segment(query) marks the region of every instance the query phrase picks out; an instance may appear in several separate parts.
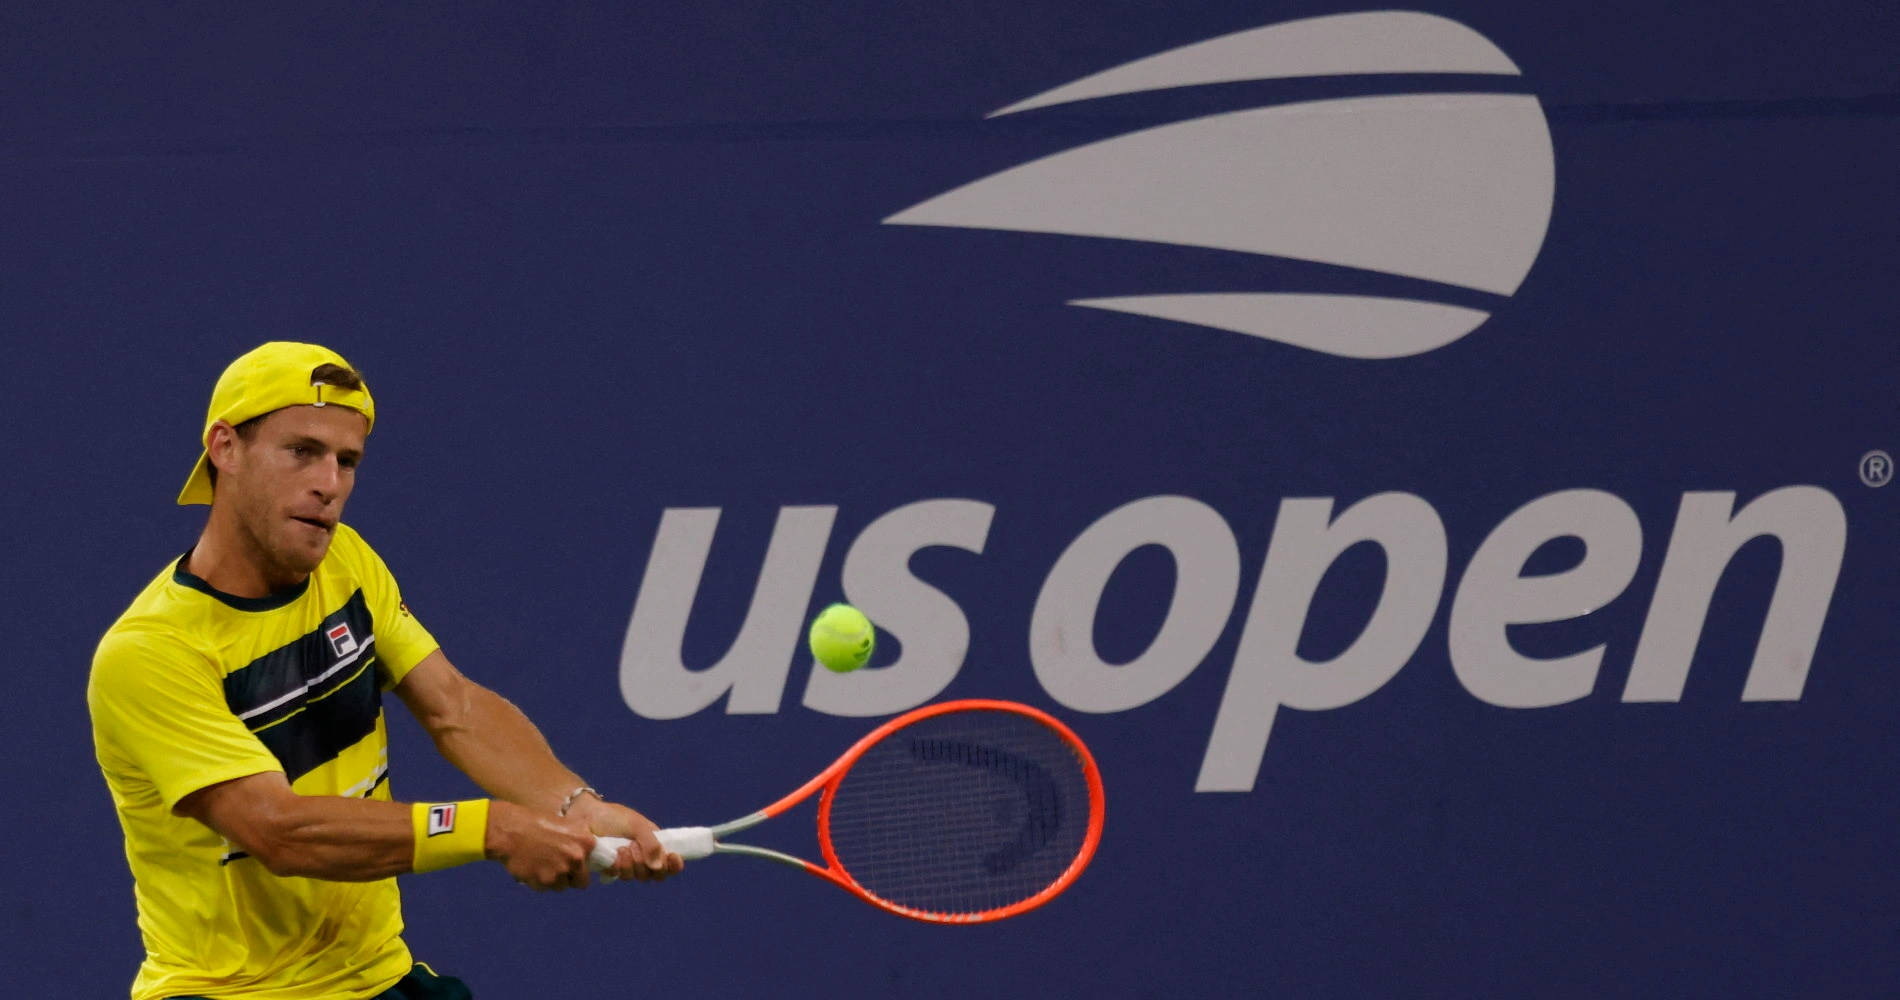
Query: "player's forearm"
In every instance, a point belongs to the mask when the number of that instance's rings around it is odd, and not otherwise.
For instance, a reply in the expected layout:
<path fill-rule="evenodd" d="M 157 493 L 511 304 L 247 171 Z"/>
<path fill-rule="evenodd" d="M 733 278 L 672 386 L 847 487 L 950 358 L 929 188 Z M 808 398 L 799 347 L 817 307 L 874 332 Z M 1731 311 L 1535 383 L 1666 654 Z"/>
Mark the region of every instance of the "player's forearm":
<path fill-rule="evenodd" d="M 244 847 L 274 874 L 340 881 L 372 881 L 411 871 L 415 840 L 412 830 L 412 806 L 402 803 L 323 796 L 293 796 L 262 817 L 246 833 Z"/>
<path fill-rule="evenodd" d="M 582 783 L 580 777 L 560 762 L 539 730 L 513 703 L 485 688 L 473 685 L 461 717 L 436 727 L 431 734 L 439 751 L 493 797 L 541 812 L 557 811 L 570 791 Z"/>

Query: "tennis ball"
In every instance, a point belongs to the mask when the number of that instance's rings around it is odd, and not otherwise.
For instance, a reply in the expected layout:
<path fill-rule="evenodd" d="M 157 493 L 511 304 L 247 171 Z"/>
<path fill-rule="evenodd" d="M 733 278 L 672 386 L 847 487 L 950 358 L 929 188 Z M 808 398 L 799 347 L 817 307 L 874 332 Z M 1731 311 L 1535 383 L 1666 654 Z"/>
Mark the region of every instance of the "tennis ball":
<path fill-rule="evenodd" d="M 842 673 L 860 669 L 869 659 L 875 647 L 875 629 L 864 613 L 847 604 L 835 603 L 825 608 L 813 621 L 808 632 L 808 644 L 814 658 L 830 670 Z"/>

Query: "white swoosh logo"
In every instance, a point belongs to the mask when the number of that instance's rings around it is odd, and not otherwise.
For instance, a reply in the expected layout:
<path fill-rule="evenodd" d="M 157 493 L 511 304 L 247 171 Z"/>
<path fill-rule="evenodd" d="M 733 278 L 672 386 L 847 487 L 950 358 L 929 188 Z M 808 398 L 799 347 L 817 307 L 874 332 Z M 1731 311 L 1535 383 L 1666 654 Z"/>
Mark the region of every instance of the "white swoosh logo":
<path fill-rule="evenodd" d="M 1380 11 L 1323 16 L 1266 26 L 1184 46 L 1086 77 L 993 112 L 991 118 L 1045 106 L 1142 91 L 1241 81 L 1374 73 L 1446 73 L 1520 75 L 1518 67 L 1488 39 L 1460 23 L 1436 15 L 1407 11 Z"/>
<path fill-rule="evenodd" d="M 1408 94 L 1307 102 L 1219 114 L 1147 129 L 1064 151 L 985 177 L 894 214 L 885 223 L 1061 234 L 1210 248 L 1340 265 L 1504 295 L 1516 292 L 1542 246 L 1554 198 L 1555 168 L 1549 132 L 1536 97 L 1517 94 Z M 1446 19 L 1406 12 L 1379 12 L 1312 19 L 1239 33 L 1143 59 L 1038 95 L 996 114 L 1131 91 L 1319 72 L 1517 72 L 1514 65 L 1479 35 Z M 1189 290 L 1178 294 L 1086 298 L 1071 303 L 1229 330 L 1352 358 L 1396 357 L 1436 349 L 1472 331 L 1488 317 L 1482 310 L 1401 298 L 1267 293 L 1206 293 Z M 1269 67 L 1258 63 L 1265 53 L 1281 59 Z"/>

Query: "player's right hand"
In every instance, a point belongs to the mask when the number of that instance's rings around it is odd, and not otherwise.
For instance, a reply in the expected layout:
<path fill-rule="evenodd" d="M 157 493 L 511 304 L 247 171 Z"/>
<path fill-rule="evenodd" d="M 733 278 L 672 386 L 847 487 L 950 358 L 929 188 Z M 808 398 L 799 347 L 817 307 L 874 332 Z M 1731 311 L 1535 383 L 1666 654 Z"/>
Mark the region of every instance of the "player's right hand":
<path fill-rule="evenodd" d="M 538 813 L 505 801 L 491 801 L 486 839 L 486 853 L 492 859 L 501 861 L 516 881 L 540 891 L 587 887 L 589 879 L 588 856 L 596 837 L 580 819 Z"/>
<path fill-rule="evenodd" d="M 583 820 L 597 836 L 621 838 L 632 842 L 618 850 L 613 867 L 601 870 L 606 880 L 627 879 L 639 881 L 659 881 L 679 873 L 684 863 L 678 854 L 667 851 L 656 837 L 656 825 L 642 814 L 626 806 L 596 798 L 589 798 L 576 805 L 570 814 Z"/>

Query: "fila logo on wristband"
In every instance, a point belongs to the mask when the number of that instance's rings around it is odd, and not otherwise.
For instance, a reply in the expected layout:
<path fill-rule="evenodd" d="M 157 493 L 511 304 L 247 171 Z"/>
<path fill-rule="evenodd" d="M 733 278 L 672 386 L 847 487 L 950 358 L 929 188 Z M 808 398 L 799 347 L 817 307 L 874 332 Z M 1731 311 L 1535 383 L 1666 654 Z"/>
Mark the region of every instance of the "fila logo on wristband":
<path fill-rule="evenodd" d="M 453 803 L 431 805 L 425 832 L 430 837 L 453 832 L 455 825 L 457 806 Z"/>

